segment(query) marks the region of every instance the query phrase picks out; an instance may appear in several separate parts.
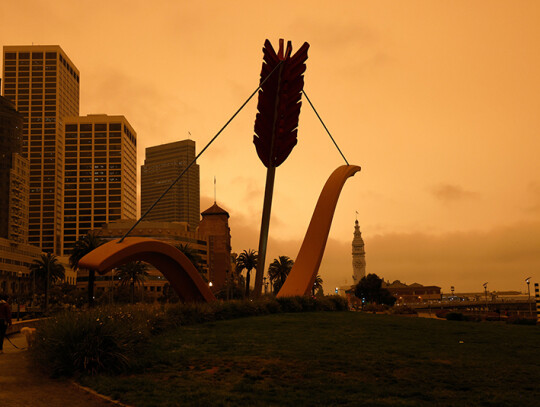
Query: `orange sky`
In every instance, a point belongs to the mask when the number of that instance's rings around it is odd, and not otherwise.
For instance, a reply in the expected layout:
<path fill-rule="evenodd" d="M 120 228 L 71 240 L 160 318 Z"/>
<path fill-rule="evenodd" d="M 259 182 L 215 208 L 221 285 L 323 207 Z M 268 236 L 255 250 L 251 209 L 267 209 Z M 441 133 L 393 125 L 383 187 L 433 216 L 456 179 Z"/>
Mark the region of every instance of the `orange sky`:
<path fill-rule="evenodd" d="M 336 213 L 321 271 L 326 291 L 352 281 L 351 244 L 355 214 L 358 210 L 367 254 L 367 269 L 387 279 L 438 285 L 447 293 L 453 284 L 457 291 L 480 291 L 487 280 L 489 290 L 526 289 L 525 277 L 540 281 L 540 134 L 540 3 L 536 1 L 297 1 L 293 2 L 243 1 L 41 1 L 20 0 L 0 3 L 0 45 L 59 44 L 81 72 L 81 113 L 124 114 L 138 133 L 139 164 L 143 163 L 145 147 L 186 138 L 189 131 L 200 150 L 258 85 L 264 40 L 291 39 L 295 50 L 305 41 L 311 44 L 304 87 L 351 164 L 361 165 L 362 171 L 346 183 Z M 213 177 L 217 175 L 218 203 L 230 212 L 234 251 L 257 247 L 266 170 L 258 159 L 252 142 L 256 103 L 255 97 L 201 159 L 201 210 L 212 203 Z M 306 102 L 300 115 L 299 142 L 286 162 L 277 169 L 268 259 L 284 254 L 295 258 L 325 178 L 343 161 Z"/>

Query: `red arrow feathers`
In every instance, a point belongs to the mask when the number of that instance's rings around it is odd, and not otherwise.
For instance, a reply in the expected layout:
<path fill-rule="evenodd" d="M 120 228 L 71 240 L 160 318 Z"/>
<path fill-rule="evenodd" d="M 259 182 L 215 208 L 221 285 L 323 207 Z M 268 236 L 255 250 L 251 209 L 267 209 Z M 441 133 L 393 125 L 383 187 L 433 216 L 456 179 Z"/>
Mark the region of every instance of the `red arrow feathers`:
<path fill-rule="evenodd" d="M 303 74 L 306 69 L 307 51 L 309 47 L 309 43 L 304 43 L 300 49 L 291 57 L 292 47 L 290 40 L 285 51 L 283 47 L 283 40 L 280 39 L 280 45 L 277 55 L 268 39 L 266 40 L 263 49 L 264 54 L 261 75 L 261 82 L 272 72 L 281 61 L 281 65 L 268 79 L 259 90 L 258 111 L 256 117 L 254 142 L 258 156 L 266 167 L 272 166 L 276 167 L 283 163 L 297 143 L 297 130 L 301 105 L 301 95 L 304 83 Z"/>

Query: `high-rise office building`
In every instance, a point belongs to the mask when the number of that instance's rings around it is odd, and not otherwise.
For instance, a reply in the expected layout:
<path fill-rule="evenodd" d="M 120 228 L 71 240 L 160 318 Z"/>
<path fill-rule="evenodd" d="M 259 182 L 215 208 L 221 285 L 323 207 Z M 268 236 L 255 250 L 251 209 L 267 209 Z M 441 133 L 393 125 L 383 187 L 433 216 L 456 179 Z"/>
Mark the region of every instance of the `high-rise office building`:
<path fill-rule="evenodd" d="M 148 208 L 154 203 L 163 192 L 195 158 L 195 141 L 191 140 L 180 141 L 146 148 L 146 155 L 144 164 L 141 168 L 141 214 L 145 213 Z M 200 201 L 199 168 L 198 164 L 194 164 L 187 172 L 150 212 L 145 218 L 145 220 L 173 222 L 171 221 L 187 222 L 193 230 L 198 226 L 200 218 Z"/>
<path fill-rule="evenodd" d="M 28 167 L 28 161 L 21 156 L 22 148 L 22 139 L 23 117 L 15 109 L 14 104 L 7 99 L 0 96 L 0 214 L 0 237 L 18 243 L 28 243 L 28 184 L 29 180 Z"/>
<path fill-rule="evenodd" d="M 79 116 L 79 71 L 59 46 L 4 46 L 3 51 L 3 95 L 14 103 L 16 108 L 23 116 L 23 131 L 22 154 L 29 162 L 29 243 L 41 247 L 43 251 L 59 253 L 61 245 L 64 168 L 64 118 L 68 116 Z"/>
<path fill-rule="evenodd" d="M 137 214 L 136 199 L 137 172 L 136 159 L 136 133 L 124 116 L 90 115 L 79 117 L 65 117 L 65 147 L 66 151 L 65 164 L 64 219 L 64 234 L 62 254 L 68 255 L 76 240 L 90 230 L 100 228 L 103 224 L 120 219 L 136 219 Z"/>

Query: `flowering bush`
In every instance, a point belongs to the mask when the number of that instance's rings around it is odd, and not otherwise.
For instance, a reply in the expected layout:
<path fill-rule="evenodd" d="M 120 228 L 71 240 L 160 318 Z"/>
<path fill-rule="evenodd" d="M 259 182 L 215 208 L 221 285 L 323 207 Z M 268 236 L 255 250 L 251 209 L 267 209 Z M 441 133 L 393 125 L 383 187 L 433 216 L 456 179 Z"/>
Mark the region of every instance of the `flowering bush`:
<path fill-rule="evenodd" d="M 31 350 L 31 354 L 38 364 L 54 376 L 71 376 L 81 374 L 118 373 L 134 367 L 137 353 L 142 351 L 151 336 L 171 328 L 213 321 L 283 312 L 332 311 L 347 311 L 347 301 L 339 296 L 313 297 L 264 298 L 253 300 L 236 300 L 224 302 L 217 301 L 209 304 L 190 304 L 148 305 L 148 304 L 99 307 L 85 311 L 65 311 L 41 322 L 37 328 L 35 345 Z"/>
<path fill-rule="evenodd" d="M 132 307 L 128 309 L 107 307 L 88 310 L 84 312 L 63 312 L 42 321 L 37 328 L 35 346 L 30 350 L 35 360 L 53 376 L 70 376 L 77 373 L 83 373 L 94 374 L 102 372 L 120 372 L 130 366 L 130 362 L 138 347 L 145 343 L 160 321 L 160 313 L 150 312 L 141 308 Z"/>

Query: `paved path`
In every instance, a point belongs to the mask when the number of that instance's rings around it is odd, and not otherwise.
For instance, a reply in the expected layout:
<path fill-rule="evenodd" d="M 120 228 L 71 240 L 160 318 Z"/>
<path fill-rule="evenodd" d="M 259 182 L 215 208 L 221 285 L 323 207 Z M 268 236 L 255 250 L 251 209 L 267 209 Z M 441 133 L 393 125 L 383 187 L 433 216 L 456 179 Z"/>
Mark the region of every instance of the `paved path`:
<path fill-rule="evenodd" d="M 30 362 L 27 351 L 17 349 L 5 339 L 4 344 L 4 353 L 0 355 L 0 407 L 69 407 L 73 406 L 82 407 L 110 407 L 114 405 L 77 388 L 70 381 L 63 381 L 53 380 L 37 372 Z M 26 347 L 25 337 L 20 334 L 10 336 L 11 341 L 20 348 Z"/>

